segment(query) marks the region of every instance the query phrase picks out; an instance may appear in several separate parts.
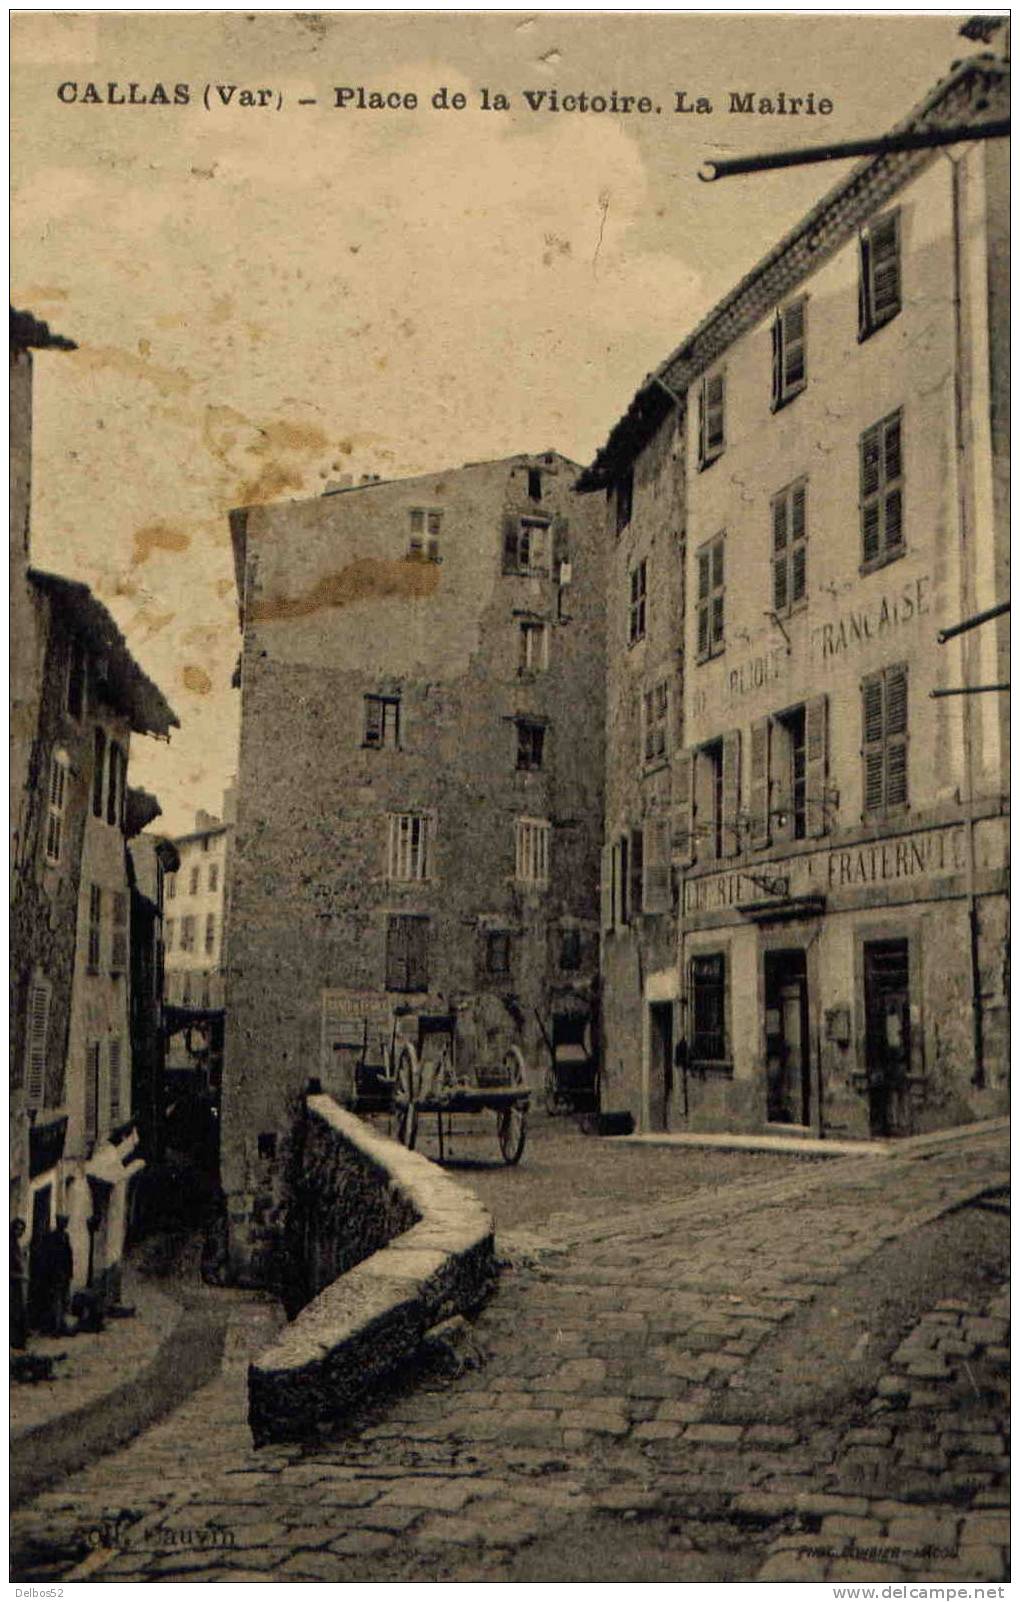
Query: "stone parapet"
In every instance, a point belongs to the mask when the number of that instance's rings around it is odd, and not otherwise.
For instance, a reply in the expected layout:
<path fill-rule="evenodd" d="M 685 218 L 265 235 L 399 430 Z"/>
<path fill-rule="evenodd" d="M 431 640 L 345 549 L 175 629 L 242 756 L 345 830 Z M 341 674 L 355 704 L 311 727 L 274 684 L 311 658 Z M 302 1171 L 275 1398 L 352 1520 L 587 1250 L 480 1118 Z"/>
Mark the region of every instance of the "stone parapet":
<path fill-rule="evenodd" d="M 249 1419 L 256 1445 L 287 1439 L 301 1439 L 338 1418 L 376 1382 L 415 1352 L 428 1330 L 453 1315 L 473 1309 L 485 1297 L 493 1274 L 493 1223 L 485 1209 L 429 1161 L 377 1133 L 326 1095 L 311 1095 L 306 1102 L 309 1136 L 318 1150 L 332 1145 L 337 1166 L 350 1165 L 362 1184 L 369 1174 L 383 1195 L 398 1197 L 402 1207 L 393 1210 L 400 1232 L 322 1288 L 248 1370 Z"/>

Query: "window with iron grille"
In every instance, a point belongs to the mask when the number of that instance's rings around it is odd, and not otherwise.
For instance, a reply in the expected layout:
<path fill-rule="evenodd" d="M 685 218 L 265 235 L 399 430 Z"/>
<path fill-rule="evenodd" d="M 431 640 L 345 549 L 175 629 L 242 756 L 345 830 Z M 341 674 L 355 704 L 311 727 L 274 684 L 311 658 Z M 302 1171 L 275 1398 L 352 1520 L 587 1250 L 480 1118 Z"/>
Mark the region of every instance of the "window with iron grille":
<path fill-rule="evenodd" d="M 99 885 L 90 884 L 87 960 L 87 971 L 94 974 L 98 972 L 101 960 L 102 890 Z"/>
<path fill-rule="evenodd" d="M 699 445 L 698 462 L 699 468 L 705 468 L 721 455 L 725 447 L 725 374 L 719 373 L 702 378 L 699 391 Z"/>
<path fill-rule="evenodd" d="M 45 1099 L 48 1033 L 51 996 L 51 986 L 45 979 L 36 978 L 30 988 L 28 998 L 25 1082 L 26 1105 L 29 1110 L 42 1108 Z"/>
<path fill-rule="evenodd" d="M 516 766 L 519 771 L 540 771 L 543 763 L 545 728 L 541 723 L 520 719 L 516 723 L 517 737 L 517 751 Z"/>
<path fill-rule="evenodd" d="M 104 796 L 106 749 L 107 741 L 105 731 L 97 725 L 94 730 L 94 758 L 92 792 L 92 808 L 94 817 L 102 819 L 104 810 Z"/>
<path fill-rule="evenodd" d="M 697 660 L 702 661 L 721 653 L 724 649 L 725 533 L 721 532 L 701 547 L 697 554 Z"/>
<path fill-rule="evenodd" d="M 550 524 L 547 518 L 520 517 L 507 519 L 504 530 L 503 573 L 543 577 L 548 572 L 549 560 L 549 536 Z"/>
<path fill-rule="evenodd" d="M 645 637 L 646 629 L 647 594 L 647 562 L 643 559 L 630 570 L 629 615 L 628 636 L 630 645 L 636 643 Z"/>
<path fill-rule="evenodd" d="M 420 915 L 395 914 L 387 917 L 385 989 L 402 992 L 420 992 L 428 989 L 428 918 Z"/>
<path fill-rule="evenodd" d="M 772 606 L 776 615 L 786 615 L 806 600 L 806 488 L 806 480 L 784 488 L 771 502 L 772 550 Z"/>
<path fill-rule="evenodd" d="M 904 553 L 904 480 L 902 434 L 902 413 L 897 411 L 865 431 L 860 437 L 860 506 L 862 541 L 861 567 L 869 570 L 896 558 Z"/>
<path fill-rule="evenodd" d="M 728 1063 L 725 1015 L 726 961 L 724 952 L 691 957 L 689 972 L 691 1018 L 690 1060 L 693 1064 L 722 1065 Z"/>
<path fill-rule="evenodd" d="M 643 694 L 643 749 L 645 764 L 660 762 L 668 755 L 669 691 L 668 681 L 664 681 Z"/>
<path fill-rule="evenodd" d="M 111 948 L 111 972 L 116 973 L 124 973 L 127 967 L 127 896 L 122 892 L 113 892 L 113 924 Z"/>
<path fill-rule="evenodd" d="M 538 886 L 546 886 L 549 881 L 549 854 L 551 827 L 548 821 L 520 818 L 515 822 L 515 877 L 518 882 Z"/>
<path fill-rule="evenodd" d="M 442 515 L 441 511 L 420 508 L 410 510 L 410 530 L 409 555 L 416 560 L 427 560 L 435 562 L 440 561 L 440 538 L 442 522 Z"/>
<path fill-rule="evenodd" d="M 398 748 L 400 732 L 400 698 L 395 696 L 367 695 L 364 697 L 365 709 L 363 744 L 372 748 Z"/>
<path fill-rule="evenodd" d="M 615 510 L 615 527 L 617 536 L 628 526 L 632 519 L 633 507 L 634 477 L 633 468 L 629 468 L 616 482 L 614 488 Z"/>
<path fill-rule="evenodd" d="M 47 862 L 52 865 L 59 865 L 62 855 L 64 815 L 67 797 L 69 762 L 67 754 L 61 750 L 53 753 L 51 758 L 47 802 L 46 838 L 45 853 Z"/>
<path fill-rule="evenodd" d="M 212 954 L 215 948 L 216 936 L 216 919 L 215 914 L 209 913 L 206 917 L 204 942 L 206 954 Z"/>
<path fill-rule="evenodd" d="M 772 410 L 778 410 L 794 398 L 806 385 L 806 298 L 802 298 L 779 310 L 773 323 L 772 338 L 773 367 L 772 372 Z"/>
<path fill-rule="evenodd" d="M 908 672 L 906 664 L 898 664 L 868 676 L 862 682 L 862 744 L 864 815 L 879 815 L 906 807 L 908 800 Z"/>
<path fill-rule="evenodd" d="M 430 815 L 423 813 L 389 815 L 389 827 L 386 877 L 393 881 L 407 881 L 424 880 L 430 877 Z"/>
<path fill-rule="evenodd" d="M 894 210 L 876 219 L 859 234 L 859 340 L 864 340 L 896 316 L 901 308 L 901 258 L 900 213 Z"/>
<path fill-rule="evenodd" d="M 86 1048 L 84 1121 L 86 1142 L 93 1145 L 97 1141 L 99 1130 L 100 1087 L 100 1042 L 90 1042 Z"/>
<path fill-rule="evenodd" d="M 122 1112 L 122 1046 L 119 1037 L 109 1040 L 108 1055 L 108 1074 L 109 1122 L 111 1127 L 115 1127 L 121 1120 Z"/>

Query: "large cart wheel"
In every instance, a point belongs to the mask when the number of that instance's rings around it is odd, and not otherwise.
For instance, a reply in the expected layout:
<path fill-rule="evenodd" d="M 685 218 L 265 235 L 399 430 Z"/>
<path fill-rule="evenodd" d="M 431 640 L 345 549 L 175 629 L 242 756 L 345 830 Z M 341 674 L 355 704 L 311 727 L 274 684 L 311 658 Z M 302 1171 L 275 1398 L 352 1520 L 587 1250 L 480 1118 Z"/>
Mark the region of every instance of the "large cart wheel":
<path fill-rule="evenodd" d="M 401 1048 L 397 1063 L 394 1091 L 394 1103 L 396 1115 L 396 1135 L 401 1144 L 410 1149 L 414 1148 L 417 1132 L 418 1115 L 416 1101 L 416 1092 L 419 1081 L 419 1066 L 417 1052 L 412 1042 L 407 1042 Z"/>
<path fill-rule="evenodd" d="M 513 1166 L 519 1162 L 525 1146 L 527 1130 L 527 1108 L 525 1103 L 514 1104 L 499 1111 L 497 1115 L 497 1131 L 500 1149 L 505 1163 Z"/>

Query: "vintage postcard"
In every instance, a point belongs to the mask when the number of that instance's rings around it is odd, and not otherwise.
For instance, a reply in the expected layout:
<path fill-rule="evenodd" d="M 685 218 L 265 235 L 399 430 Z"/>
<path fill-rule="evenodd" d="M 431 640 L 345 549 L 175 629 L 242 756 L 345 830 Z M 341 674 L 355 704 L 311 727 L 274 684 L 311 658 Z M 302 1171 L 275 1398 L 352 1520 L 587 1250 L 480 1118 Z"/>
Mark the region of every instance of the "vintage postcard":
<path fill-rule="evenodd" d="M 17 11 L 12 15 L 10 1276 L 13 1582 L 30 1598 L 69 1583 L 756 1583 L 975 1584 L 999 1596 L 1008 1573 L 1009 1189 L 1009 15 L 1000 12 Z"/>

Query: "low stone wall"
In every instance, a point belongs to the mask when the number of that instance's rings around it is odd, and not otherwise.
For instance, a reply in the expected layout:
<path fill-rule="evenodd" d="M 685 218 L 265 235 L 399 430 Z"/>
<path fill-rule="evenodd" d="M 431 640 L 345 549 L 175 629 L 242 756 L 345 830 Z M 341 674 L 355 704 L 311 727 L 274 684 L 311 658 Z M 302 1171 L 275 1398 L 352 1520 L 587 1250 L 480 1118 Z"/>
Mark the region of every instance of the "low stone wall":
<path fill-rule="evenodd" d="M 470 1310 L 485 1297 L 493 1272 L 493 1224 L 483 1206 L 429 1161 L 376 1132 L 325 1095 L 311 1095 L 293 1145 L 287 1231 L 290 1253 L 299 1252 L 310 1298 L 274 1344 L 249 1369 L 249 1419 L 256 1445 L 287 1439 L 303 1439 L 338 1418 L 380 1378 L 415 1351 L 428 1330 L 454 1314 Z"/>

